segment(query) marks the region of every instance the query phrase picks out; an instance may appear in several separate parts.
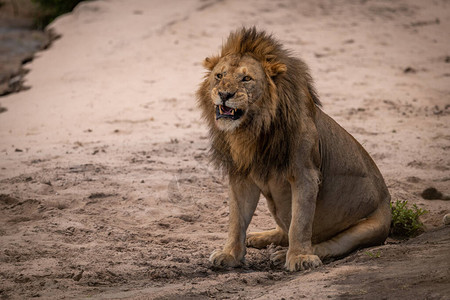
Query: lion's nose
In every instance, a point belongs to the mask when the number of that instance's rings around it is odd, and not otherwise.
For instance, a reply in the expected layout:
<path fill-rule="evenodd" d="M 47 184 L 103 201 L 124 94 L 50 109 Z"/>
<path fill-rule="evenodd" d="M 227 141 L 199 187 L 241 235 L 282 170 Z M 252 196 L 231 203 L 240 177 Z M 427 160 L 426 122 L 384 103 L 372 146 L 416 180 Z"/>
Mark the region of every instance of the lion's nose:
<path fill-rule="evenodd" d="M 235 93 L 223 92 L 218 92 L 219 96 L 224 104 L 226 104 L 224 103 L 235 95 Z"/>

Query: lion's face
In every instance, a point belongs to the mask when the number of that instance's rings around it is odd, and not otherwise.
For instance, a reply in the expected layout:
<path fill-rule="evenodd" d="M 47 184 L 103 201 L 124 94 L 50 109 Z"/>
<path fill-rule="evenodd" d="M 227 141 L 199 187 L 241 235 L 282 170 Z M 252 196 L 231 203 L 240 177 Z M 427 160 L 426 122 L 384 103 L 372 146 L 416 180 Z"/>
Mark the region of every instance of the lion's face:
<path fill-rule="evenodd" d="M 233 131 L 245 122 L 245 120 L 257 114 L 263 104 L 263 95 L 267 81 L 264 70 L 260 63 L 250 56 L 229 55 L 221 58 L 212 70 L 209 76 L 211 105 L 214 105 L 215 109 L 216 126 L 219 130 L 228 131 Z"/>

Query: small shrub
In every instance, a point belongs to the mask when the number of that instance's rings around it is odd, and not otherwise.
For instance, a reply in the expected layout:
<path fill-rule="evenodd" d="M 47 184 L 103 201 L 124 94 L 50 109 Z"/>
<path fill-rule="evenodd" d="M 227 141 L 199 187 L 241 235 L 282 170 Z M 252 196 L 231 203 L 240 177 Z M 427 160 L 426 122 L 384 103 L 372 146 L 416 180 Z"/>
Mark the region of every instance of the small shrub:
<path fill-rule="evenodd" d="M 416 236 L 424 231 L 424 225 L 418 218 L 429 211 L 423 210 L 425 209 L 418 208 L 416 204 L 413 204 L 411 209 L 407 207 L 407 201 L 400 201 L 396 200 L 395 204 L 391 203 L 392 220 L 391 224 L 390 235 L 394 237 L 404 238 Z"/>

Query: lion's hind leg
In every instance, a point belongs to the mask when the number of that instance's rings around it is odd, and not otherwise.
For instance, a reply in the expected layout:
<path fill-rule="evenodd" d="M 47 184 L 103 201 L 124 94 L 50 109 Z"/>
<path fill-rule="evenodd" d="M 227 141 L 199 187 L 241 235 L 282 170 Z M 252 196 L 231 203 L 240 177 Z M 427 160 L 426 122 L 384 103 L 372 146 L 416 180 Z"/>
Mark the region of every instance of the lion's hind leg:
<path fill-rule="evenodd" d="M 333 257 L 340 257 L 349 253 L 358 248 L 382 244 L 385 240 L 389 232 L 391 219 L 389 202 L 384 202 L 368 217 L 330 239 L 321 243 L 314 245 L 314 253 L 322 259 L 325 259 Z"/>
<path fill-rule="evenodd" d="M 271 244 L 282 246 L 288 246 L 288 236 L 278 225 L 276 229 L 263 232 L 256 232 L 247 234 L 246 244 L 248 247 L 252 247 L 260 249 L 264 248 Z"/>

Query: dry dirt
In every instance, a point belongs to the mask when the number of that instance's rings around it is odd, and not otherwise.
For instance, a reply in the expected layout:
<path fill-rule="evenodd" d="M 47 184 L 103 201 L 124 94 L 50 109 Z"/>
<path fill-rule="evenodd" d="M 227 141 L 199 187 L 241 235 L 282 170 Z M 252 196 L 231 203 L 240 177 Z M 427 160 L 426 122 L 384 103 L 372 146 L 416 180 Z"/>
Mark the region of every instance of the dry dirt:
<path fill-rule="evenodd" d="M 0 106 L 6 108 L 0 115 L 0 298 L 5 299 L 43 298 L 146 299 L 325 299 L 450 299 L 450 226 L 443 226 L 442 217 L 450 212 L 450 201 L 421 199 L 420 194 L 425 188 L 434 187 L 445 194 L 450 194 L 450 40 L 450 1 L 428 1 L 255 1 L 180 1 L 175 5 L 169 1 L 111 0 L 83 3 L 72 13 L 56 20 L 50 27 L 63 36 L 49 49 L 40 53 L 27 67 L 31 70 L 25 79 L 32 89 L 0 98 Z M 359 140 L 373 157 L 384 175 L 394 200 L 406 200 L 430 211 L 422 218 L 428 230 L 419 237 L 405 241 L 388 240 L 387 245 L 361 250 L 310 272 L 289 273 L 268 261 L 272 248 L 261 250 L 249 249 L 245 267 L 225 270 L 213 268 L 208 261 L 209 254 L 225 242 L 227 222 L 227 180 L 208 163 L 208 136 L 195 103 L 195 92 L 204 73 L 200 64 L 204 57 L 217 52 L 227 34 L 241 25 L 256 25 L 271 32 L 309 64 L 325 110 Z M 263 197 L 249 230 L 271 229 L 274 225 Z"/>

